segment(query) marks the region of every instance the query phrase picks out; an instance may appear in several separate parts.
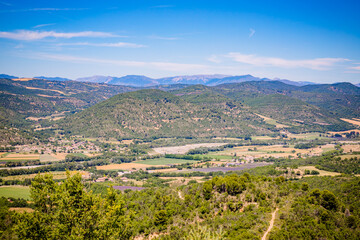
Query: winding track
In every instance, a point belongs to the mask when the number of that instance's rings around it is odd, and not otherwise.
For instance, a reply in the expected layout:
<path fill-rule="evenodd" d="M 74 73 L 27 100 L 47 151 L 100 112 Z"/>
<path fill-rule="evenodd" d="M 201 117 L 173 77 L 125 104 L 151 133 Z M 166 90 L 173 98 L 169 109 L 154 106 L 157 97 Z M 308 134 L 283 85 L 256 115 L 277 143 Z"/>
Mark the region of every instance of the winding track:
<path fill-rule="evenodd" d="M 264 234 L 262 238 L 262 240 L 266 240 L 267 238 L 268 233 L 272 230 L 274 223 L 276 215 L 276 213 L 278 210 L 278 208 L 276 208 L 276 209 L 272 214 L 272 218 L 271 218 L 269 227 L 265 233 Z"/>

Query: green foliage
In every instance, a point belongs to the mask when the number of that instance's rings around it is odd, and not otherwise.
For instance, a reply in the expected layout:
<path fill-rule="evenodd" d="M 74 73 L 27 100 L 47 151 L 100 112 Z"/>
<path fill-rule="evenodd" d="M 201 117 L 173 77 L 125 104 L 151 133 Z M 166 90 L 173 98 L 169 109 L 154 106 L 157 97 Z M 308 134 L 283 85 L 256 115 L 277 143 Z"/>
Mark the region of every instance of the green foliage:
<path fill-rule="evenodd" d="M 124 202 L 120 196 L 110 189 L 104 200 L 85 191 L 84 187 L 81 183 L 81 176 L 78 174 L 68 178 L 60 185 L 54 182 L 51 175 L 46 174 L 41 176 L 37 176 L 32 183 L 31 194 L 35 207 L 35 211 L 31 213 L 25 213 L 17 216 L 14 228 L 20 239 L 74 239 L 126 239 L 128 236 L 126 225 L 128 224 L 128 217 L 124 216 Z"/>

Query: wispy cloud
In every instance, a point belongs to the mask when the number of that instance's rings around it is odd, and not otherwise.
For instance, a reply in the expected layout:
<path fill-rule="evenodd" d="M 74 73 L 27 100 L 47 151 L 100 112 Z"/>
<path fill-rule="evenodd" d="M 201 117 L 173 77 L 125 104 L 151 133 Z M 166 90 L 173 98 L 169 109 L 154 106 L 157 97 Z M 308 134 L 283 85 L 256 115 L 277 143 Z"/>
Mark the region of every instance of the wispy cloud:
<path fill-rule="evenodd" d="M 15 12 L 13 13 L 20 12 L 29 12 L 46 11 L 76 11 L 87 10 L 90 8 L 31 8 L 27 9 L 14 9 L 4 10 L 0 11 L 2 13 L 4 13 L 9 12 L 7 13 Z"/>
<path fill-rule="evenodd" d="M 177 40 L 180 38 L 174 37 L 168 37 L 153 35 L 147 37 L 151 39 L 166 40 Z"/>
<path fill-rule="evenodd" d="M 254 29 L 250 28 L 249 31 L 250 29 L 249 38 L 253 37 L 253 35 L 254 35 L 256 31 Z"/>
<path fill-rule="evenodd" d="M 220 63 L 221 61 L 221 59 L 216 55 L 212 55 L 208 58 L 206 59 L 209 61 L 215 63 Z"/>
<path fill-rule="evenodd" d="M 287 68 L 306 68 L 316 70 L 327 70 L 339 63 L 350 61 L 349 59 L 341 58 L 320 58 L 300 60 L 294 60 L 272 57 L 265 57 L 261 56 L 244 54 L 236 52 L 231 52 L 225 56 L 237 62 L 258 66 L 269 66 Z"/>
<path fill-rule="evenodd" d="M 0 32 L 0 38 L 4 38 L 18 40 L 37 40 L 50 37 L 57 38 L 66 38 L 85 37 L 120 37 L 110 33 L 102 32 L 87 31 L 79 32 L 71 32 L 67 33 L 51 31 L 37 31 L 21 30 L 17 30 L 19 31 L 9 32 Z"/>
<path fill-rule="evenodd" d="M 196 64 L 186 64 L 182 63 L 164 62 L 159 62 L 153 61 L 149 62 L 139 61 L 117 60 L 108 59 L 92 58 L 81 57 L 66 55 L 61 55 L 41 53 L 39 54 L 33 54 L 29 57 L 31 58 L 61 61 L 65 62 L 80 63 L 89 63 L 106 64 L 118 66 L 131 67 L 146 67 L 154 69 L 154 68 L 162 70 L 171 71 L 200 71 L 208 69 L 208 65 Z"/>
<path fill-rule="evenodd" d="M 359 70 L 360 72 L 360 65 L 358 66 L 349 67 L 349 69 L 355 70 Z"/>
<path fill-rule="evenodd" d="M 5 2 L 1 1 L 0 4 L 7 6 L 12 6 L 12 4 Z"/>
<path fill-rule="evenodd" d="M 40 24 L 33 27 L 34 28 L 40 28 L 50 26 L 55 25 L 55 23 L 50 23 L 46 24 Z"/>
<path fill-rule="evenodd" d="M 107 43 L 96 43 L 82 42 L 78 42 L 76 43 L 60 43 L 56 45 L 61 46 L 86 46 L 105 47 L 110 47 L 127 48 L 142 48 L 147 46 L 139 44 L 125 42 Z"/>

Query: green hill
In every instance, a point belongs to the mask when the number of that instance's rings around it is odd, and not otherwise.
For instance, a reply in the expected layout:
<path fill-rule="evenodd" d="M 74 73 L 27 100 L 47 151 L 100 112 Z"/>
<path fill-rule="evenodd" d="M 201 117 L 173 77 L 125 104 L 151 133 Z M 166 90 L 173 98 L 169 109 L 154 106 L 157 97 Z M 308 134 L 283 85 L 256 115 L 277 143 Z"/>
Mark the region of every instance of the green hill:
<path fill-rule="evenodd" d="M 157 90 L 141 90 L 139 91 L 120 94 L 74 115 L 70 116 L 62 121 L 59 126 L 69 133 L 76 135 L 84 135 L 90 137 L 142 138 L 165 137 L 198 137 L 221 136 L 236 136 L 252 134 L 270 133 L 260 118 L 254 114 L 239 106 L 226 106 L 222 109 L 209 108 L 202 105 L 192 103 L 184 100 L 170 93 Z"/>

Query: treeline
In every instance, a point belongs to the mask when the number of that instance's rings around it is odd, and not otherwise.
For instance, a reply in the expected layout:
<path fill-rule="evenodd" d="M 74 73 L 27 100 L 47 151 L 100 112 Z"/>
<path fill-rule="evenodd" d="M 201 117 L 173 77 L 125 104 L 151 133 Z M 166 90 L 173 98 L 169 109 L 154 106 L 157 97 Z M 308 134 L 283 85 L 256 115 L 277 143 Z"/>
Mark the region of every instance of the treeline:
<path fill-rule="evenodd" d="M 100 166 L 109 164 L 110 163 L 106 160 L 93 160 L 95 161 L 80 162 L 82 163 L 75 162 L 59 163 L 55 163 L 50 165 L 42 166 L 34 168 L 8 169 L 1 169 L 0 172 L 0 176 L 3 177 L 9 176 L 20 175 L 39 173 L 54 171 L 78 170 L 85 170 L 89 168 L 90 167 Z"/>

